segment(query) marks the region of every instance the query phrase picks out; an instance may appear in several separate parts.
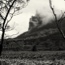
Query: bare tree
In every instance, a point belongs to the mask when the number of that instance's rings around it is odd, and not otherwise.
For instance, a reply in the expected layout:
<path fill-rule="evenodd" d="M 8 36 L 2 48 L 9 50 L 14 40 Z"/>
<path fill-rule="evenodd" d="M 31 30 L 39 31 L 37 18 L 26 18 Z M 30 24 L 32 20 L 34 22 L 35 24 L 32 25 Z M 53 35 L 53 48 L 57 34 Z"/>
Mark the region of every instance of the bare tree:
<path fill-rule="evenodd" d="M 55 21 L 58 29 L 63 38 L 65 39 L 65 36 L 63 31 L 62 30 L 60 25 L 63 20 L 64 20 L 65 16 L 65 12 L 62 13 L 62 15 L 58 21 L 57 14 L 55 12 L 54 6 L 52 6 L 52 2 L 53 1 L 49 0 L 50 7 L 55 18 Z"/>
<path fill-rule="evenodd" d="M 8 28 L 8 24 L 12 18 L 16 11 L 18 11 L 26 6 L 26 5 L 29 0 L 0 0 L 0 27 L 2 28 L 0 28 L 2 32 L 1 40 L 0 45 L 0 56 L 1 54 L 4 41 L 4 37 L 6 29 Z"/>

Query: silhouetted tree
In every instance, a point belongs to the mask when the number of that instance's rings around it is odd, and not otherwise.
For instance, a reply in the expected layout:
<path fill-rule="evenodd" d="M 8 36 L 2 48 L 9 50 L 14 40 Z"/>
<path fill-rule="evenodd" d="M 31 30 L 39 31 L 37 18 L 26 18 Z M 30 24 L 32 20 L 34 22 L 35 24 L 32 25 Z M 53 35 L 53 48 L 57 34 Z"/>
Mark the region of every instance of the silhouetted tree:
<path fill-rule="evenodd" d="M 63 12 L 61 17 L 60 18 L 60 19 L 57 18 L 57 14 L 55 12 L 54 6 L 52 6 L 52 0 L 49 0 L 50 7 L 55 18 L 55 21 L 58 29 L 63 38 L 65 39 L 65 36 L 63 31 L 62 30 L 60 24 L 59 26 L 59 22 L 61 25 L 62 20 L 63 21 L 65 17 L 65 12 Z"/>
<path fill-rule="evenodd" d="M 28 1 L 30 0 L 0 0 L 0 24 L 1 22 L 0 27 L 2 28 L 0 28 L 2 32 L 1 40 L 0 45 L 0 56 L 1 54 L 4 41 L 4 37 L 6 29 L 9 28 L 8 25 L 8 24 L 14 15 L 16 11 L 18 11 L 26 6 Z"/>

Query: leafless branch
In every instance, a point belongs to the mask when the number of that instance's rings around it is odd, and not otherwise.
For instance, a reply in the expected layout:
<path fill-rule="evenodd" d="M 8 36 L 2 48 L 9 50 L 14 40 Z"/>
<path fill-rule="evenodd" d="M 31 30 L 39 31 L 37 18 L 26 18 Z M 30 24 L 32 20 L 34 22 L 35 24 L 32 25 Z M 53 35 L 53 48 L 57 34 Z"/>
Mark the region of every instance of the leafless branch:
<path fill-rule="evenodd" d="M 50 7 L 55 18 L 55 21 L 58 29 L 63 38 L 65 39 L 65 36 L 63 32 L 60 27 L 58 22 L 59 22 L 57 18 L 57 16 L 53 7 L 52 6 L 52 2 L 53 1 L 49 0 Z M 63 14 L 60 20 L 64 19 L 62 17 L 65 15 Z"/>
<path fill-rule="evenodd" d="M 14 26 L 9 29 L 10 30 L 7 29 L 6 31 L 9 31 L 14 30 L 15 26 L 15 24 L 14 22 Z"/>
<path fill-rule="evenodd" d="M 10 19 L 10 20 L 8 20 L 5 26 L 5 30 L 6 28 L 11 19 L 12 19 L 15 12 L 15 11 L 10 15 L 12 15 Z"/>
<path fill-rule="evenodd" d="M 65 12 L 64 12 L 61 17 L 58 21 L 59 21 L 61 24 L 64 19 L 65 17 Z"/>
<path fill-rule="evenodd" d="M 22 7 L 22 8 L 21 8 L 18 10 L 19 9 L 15 10 L 16 12 L 22 9 L 23 7 L 24 8 L 29 4 L 27 3 L 25 7 L 25 3 Z M 18 13 L 13 16 L 15 16 L 21 14 L 23 12 L 19 13 Z"/>
<path fill-rule="evenodd" d="M 4 26 L 6 21 L 11 9 L 16 0 L 14 0 L 9 9 L 8 10 L 8 11 L 5 18 L 3 24 L 3 28 Z"/>
<path fill-rule="evenodd" d="M 4 18 L 1 14 L 0 12 L 0 16 L 4 21 Z"/>
<path fill-rule="evenodd" d="M 8 22 L 12 19 L 13 15 L 12 15 L 11 19 L 7 21 L 7 19 L 9 15 L 12 8 L 16 9 L 15 8 L 17 7 L 15 6 L 14 8 L 14 3 L 16 3 L 16 1 L 19 2 L 16 0 L 9 0 L 9 4 L 5 1 L 7 0 L 4 1 L 6 2 L 0 1 L 2 2 L 4 2 L 0 4 L 2 4 L 1 8 L 0 6 L 0 11 L 3 11 L 1 9 L 2 7 L 4 8 L 7 8 L 6 12 L 3 12 L 5 11 L 1 12 L 3 15 L 4 17 L 4 14 L 2 13 L 5 13 L 5 15 L 4 20 L 3 17 L 2 18 L 1 13 L 0 15 L 2 19 L 3 19 L 2 30 L 1 41 L 0 44 L 1 42 L 0 47 L 0 56 L 3 48 L 4 41 L 4 37 L 6 29 Z M 5 6 L 4 4 L 4 7 L 3 6 L 3 3 L 7 4 L 6 5 L 6 7 Z M 10 30 L 14 29 L 14 27 L 10 29 Z M 22 4 L 22 3 L 23 2 L 19 3 Z M 27 1 L 28 1 L 29 0 L 27 0 Z M 8 4 L 8 7 L 7 5 Z M 20 7 L 20 6 L 19 5 L 19 7 Z M 24 9 L 24 6 L 23 7 Z"/>
<path fill-rule="evenodd" d="M 52 2 L 53 1 L 49 0 L 51 10 L 52 10 L 54 16 L 56 21 L 57 21 L 57 16 L 56 16 L 54 8 L 52 6 Z"/>
<path fill-rule="evenodd" d="M 13 11 L 12 16 L 9 21 L 8 20 L 5 26 L 5 30 L 7 26 L 7 25 L 12 18 L 15 12 L 15 11 L 19 11 L 18 10 L 14 10 L 14 13 Z M 21 9 L 26 7 L 28 4 L 28 2 L 25 7 L 24 5 L 26 4 L 23 5 Z"/>

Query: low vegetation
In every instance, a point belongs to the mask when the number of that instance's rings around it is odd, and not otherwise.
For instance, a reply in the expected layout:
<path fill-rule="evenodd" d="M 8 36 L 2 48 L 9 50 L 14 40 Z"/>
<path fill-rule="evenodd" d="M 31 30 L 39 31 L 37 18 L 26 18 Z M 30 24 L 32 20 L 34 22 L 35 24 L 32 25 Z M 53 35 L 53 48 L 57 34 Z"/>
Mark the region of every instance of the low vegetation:
<path fill-rule="evenodd" d="M 12 51 L 8 52 L 10 51 L 3 51 L 1 56 L 0 59 L 0 65 L 1 65 L 1 63 L 4 65 L 12 65 L 10 64 L 17 65 L 65 65 L 65 52 L 63 51 L 42 51 L 38 52 L 24 51 L 20 51 L 16 52 Z"/>

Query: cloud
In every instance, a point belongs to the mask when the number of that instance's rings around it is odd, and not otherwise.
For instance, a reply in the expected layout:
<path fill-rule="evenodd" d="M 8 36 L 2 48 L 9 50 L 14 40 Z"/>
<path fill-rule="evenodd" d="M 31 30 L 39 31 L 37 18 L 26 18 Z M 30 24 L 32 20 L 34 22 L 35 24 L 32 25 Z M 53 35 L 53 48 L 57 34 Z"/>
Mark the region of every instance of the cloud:
<path fill-rule="evenodd" d="M 56 9 L 57 7 L 57 9 L 65 11 L 65 6 L 64 8 L 65 4 L 65 1 L 63 0 L 52 0 L 53 6 L 55 6 Z"/>
<path fill-rule="evenodd" d="M 30 20 L 31 16 L 35 16 L 37 11 L 38 13 L 42 18 L 43 24 L 41 25 L 47 25 L 45 24 L 50 23 L 50 19 L 51 21 L 54 17 L 51 10 L 49 6 L 49 0 L 29 0 L 31 1 L 27 4 L 29 5 L 27 6 L 23 9 L 19 11 L 20 14 L 16 16 L 15 15 L 11 21 L 10 20 L 10 25 L 12 25 L 15 21 L 18 25 L 14 28 L 18 31 L 16 32 L 20 32 L 19 33 L 17 36 L 20 34 L 21 34 L 26 31 L 28 30 L 29 26 L 29 18 Z M 62 13 L 61 10 L 64 11 L 65 11 L 65 6 L 64 8 L 65 4 L 64 0 L 52 0 L 53 5 L 55 9 L 55 12 L 57 15 L 59 19 L 59 14 L 61 16 Z M 16 33 L 14 31 L 11 33 Z M 10 34 L 9 32 L 8 34 Z M 14 36 L 13 35 L 13 37 L 14 37 Z"/>

